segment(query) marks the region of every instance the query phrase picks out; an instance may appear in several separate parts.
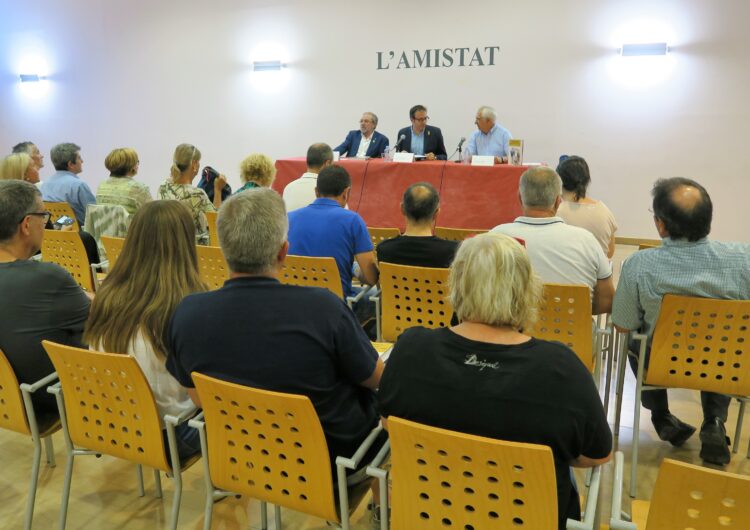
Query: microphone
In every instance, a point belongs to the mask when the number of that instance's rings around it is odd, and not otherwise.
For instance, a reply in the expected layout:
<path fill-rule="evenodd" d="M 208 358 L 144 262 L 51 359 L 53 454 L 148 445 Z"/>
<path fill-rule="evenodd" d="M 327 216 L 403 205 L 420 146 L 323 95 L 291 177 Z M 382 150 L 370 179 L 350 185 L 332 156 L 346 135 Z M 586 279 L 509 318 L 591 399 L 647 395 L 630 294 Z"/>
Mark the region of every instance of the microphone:
<path fill-rule="evenodd" d="M 463 144 L 465 143 L 466 139 L 465 137 L 461 137 L 461 138 L 458 144 L 457 150 L 460 152 Z"/>
<path fill-rule="evenodd" d="M 395 146 L 395 149 L 398 151 L 402 142 L 406 139 L 406 135 L 404 134 L 402 134 L 399 138 Z"/>
<path fill-rule="evenodd" d="M 457 147 L 455 151 L 452 153 L 450 157 L 448 157 L 448 160 L 452 159 L 455 154 L 459 152 L 459 160 L 455 161 L 460 164 L 461 160 L 462 146 L 466 140 L 466 138 L 465 137 L 461 137 Z"/>

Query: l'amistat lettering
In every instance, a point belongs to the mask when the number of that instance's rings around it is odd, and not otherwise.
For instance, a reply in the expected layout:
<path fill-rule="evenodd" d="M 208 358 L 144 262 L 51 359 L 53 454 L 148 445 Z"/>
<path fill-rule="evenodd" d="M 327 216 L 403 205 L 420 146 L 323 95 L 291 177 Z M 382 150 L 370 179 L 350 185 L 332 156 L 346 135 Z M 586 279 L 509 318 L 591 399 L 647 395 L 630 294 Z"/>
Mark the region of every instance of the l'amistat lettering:
<path fill-rule="evenodd" d="M 427 68 L 475 67 L 494 66 L 496 57 L 500 50 L 499 46 L 439 48 L 420 50 L 410 50 L 398 51 L 394 50 L 377 52 L 377 70 Z"/>

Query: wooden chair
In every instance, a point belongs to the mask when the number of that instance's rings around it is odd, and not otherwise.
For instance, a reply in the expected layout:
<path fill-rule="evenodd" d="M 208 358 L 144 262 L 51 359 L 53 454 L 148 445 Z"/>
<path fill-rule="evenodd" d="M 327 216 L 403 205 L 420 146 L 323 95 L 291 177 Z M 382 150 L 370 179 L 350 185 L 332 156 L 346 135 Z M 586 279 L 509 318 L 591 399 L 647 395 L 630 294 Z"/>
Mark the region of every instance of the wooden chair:
<path fill-rule="evenodd" d="M 554 463 L 551 449 L 546 446 L 503 441 L 431 427 L 391 416 L 388 420 L 392 468 L 391 525 L 394 530 L 431 530 L 436 528 L 483 529 L 527 528 L 531 530 L 557 528 L 557 493 Z M 593 529 L 601 472 L 598 466 L 594 470 L 583 521 L 568 520 L 567 528 Z M 382 490 L 385 486 L 388 473 L 372 466 L 367 471 L 378 478 Z M 385 528 L 383 521 L 384 510 L 381 514 L 381 528 Z"/>
<path fill-rule="evenodd" d="M 747 505 L 750 500 L 750 477 L 702 467 L 669 459 L 663 459 L 655 485 L 651 501 L 632 500 L 632 522 L 623 520 L 621 507 L 624 466 L 624 455 L 618 451 L 615 455 L 615 469 L 610 526 L 611 530 L 664 530 L 698 528 L 705 530 L 723 530 L 729 527 L 739 529 L 750 529 L 750 510 Z"/>
<path fill-rule="evenodd" d="M 351 459 L 339 456 L 336 460 L 339 499 L 337 503 L 326 440 L 317 414 L 308 397 L 261 390 L 224 381 L 193 372 L 192 377 L 204 410 L 205 422 L 195 419 L 189 423 L 199 430 L 204 459 L 207 494 L 205 509 L 204 530 L 210 529 L 214 500 L 232 493 L 245 494 L 261 501 L 262 528 L 267 529 L 266 502 L 275 504 L 276 529 L 281 530 L 280 506 L 339 523 L 344 530 L 349 529 L 349 516 L 369 490 L 369 479 L 347 490 L 345 469 L 357 469 L 363 456 L 375 440 L 382 427 L 374 429 Z"/>
<path fill-rule="evenodd" d="M 343 293 L 338 268 L 334 258 L 330 257 L 312 257 L 292 255 L 287 255 L 280 277 L 281 283 L 291 285 L 321 287 L 326 288 L 337 296 L 343 299 Z"/>
<path fill-rule="evenodd" d="M 0 427 L 9 430 L 31 437 L 34 447 L 31 477 L 24 520 L 24 530 L 31 530 L 41 456 L 41 441 L 44 440 L 48 466 L 55 467 L 54 451 L 51 435 L 59 430 L 61 425 L 58 415 L 48 415 L 38 418 L 33 408 L 31 395 L 37 391 L 46 387 L 57 380 L 57 375 L 53 373 L 32 384 L 19 384 L 15 374 L 7 358 L 0 349 Z"/>
<path fill-rule="evenodd" d="M 125 238 L 106 236 L 102 236 L 102 243 L 105 249 L 110 268 L 113 267 L 120 255 L 124 246 Z"/>
<path fill-rule="evenodd" d="M 177 526 L 182 490 L 181 471 L 197 461 L 199 454 L 180 464 L 174 429 L 176 425 L 187 420 L 188 415 L 177 417 L 166 415 L 163 419 L 166 427 L 169 451 L 168 459 L 161 423 L 154 398 L 148 383 L 135 359 L 128 355 L 103 353 L 42 341 L 43 345 L 56 369 L 60 382 L 49 390 L 57 399 L 67 450 L 67 461 L 59 525 L 60 530 L 64 530 L 66 523 L 74 456 L 105 454 L 137 463 L 140 496 L 144 496 L 142 464 L 153 468 L 157 497 L 162 497 L 159 470 L 174 477 L 175 487 L 169 528 L 174 530 Z"/>
<path fill-rule="evenodd" d="M 79 233 L 75 232 L 54 230 L 45 230 L 42 246 L 42 260 L 58 264 L 67 270 L 84 291 L 93 293 L 95 288 L 92 265 L 90 265 L 82 242 Z"/>
<path fill-rule="evenodd" d="M 647 345 L 647 335 L 635 333 L 631 337 L 639 342 L 638 363 L 633 430 L 633 442 L 630 485 L 630 496 L 635 498 L 636 488 L 641 395 L 644 390 L 667 388 L 685 388 L 724 394 L 739 399 L 741 404 L 735 433 L 734 452 L 736 453 L 740 436 L 746 401 L 750 395 L 750 348 L 748 344 L 750 321 L 750 301 L 708 299 L 668 294 L 663 297 L 659 315 L 654 329 L 648 370 L 644 370 Z M 626 370 L 627 334 L 620 334 L 618 380 L 618 389 L 622 389 Z M 620 390 L 617 399 L 615 426 L 618 428 L 623 395 Z"/>
<path fill-rule="evenodd" d="M 44 201 L 44 208 L 52 214 L 50 219 L 53 223 L 62 216 L 70 217 L 74 221 L 72 225 L 71 231 L 76 232 L 80 232 L 80 227 L 76 219 L 75 213 L 69 203 L 65 202 L 54 202 Z"/>
<path fill-rule="evenodd" d="M 379 296 L 370 298 L 376 302 L 377 342 L 395 342 L 399 335 L 408 328 L 419 325 L 429 328 L 445 327 L 449 325 L 454 310 L 447 298 L 448 269 L 404 266 L 387 263 L 380 263 L 380 280 L 381 292 Z"/>
<path fill-rule="evenodd" d="M 218 247 L 219 243 L 217 227 L 217 211 L 211 212 L 205 212 L 205 216 L 208 228 L 209 234 L 209 244 L 212 246 Z"/>
<path fill-rule="evenodd" d="M 467 238 L 473 236 L 488 232 L 486 229 L 465 229 L 441 227 L 436 226 L 434 232 L 437 237 L 453 241 L 462 241 Z"/>
<path fill-rule="evenodd" d="M 374 247 L 376 249 L 379 243 L 387 239 L 391 239 L 400 235 L 400 230 L 394 226 L 393 228 L 387 227 L 366 227 L 369 233 Z"/>
<path fill-rule="evenodd" d="M 229 279 L 229 269 L 220 247 L 197 245 L 197 251 L 199 272 L 201 277 L 211 290 L 218 289 L 222 287 L 225 281 Z"/>

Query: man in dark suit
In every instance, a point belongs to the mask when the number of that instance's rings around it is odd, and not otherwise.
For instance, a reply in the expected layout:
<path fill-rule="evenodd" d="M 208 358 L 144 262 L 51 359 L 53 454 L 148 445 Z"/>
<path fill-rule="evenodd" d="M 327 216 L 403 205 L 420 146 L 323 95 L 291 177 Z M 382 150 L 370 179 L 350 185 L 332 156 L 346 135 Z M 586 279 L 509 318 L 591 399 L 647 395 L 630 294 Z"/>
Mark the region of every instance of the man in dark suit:
<path fill-rule="evenodd" d="M 399 130 L 398 137 L 400 141 L 397 145 L 399 151 L 413 152 L 416 155 L 424 155 L 425 159 L 430 160 L 447 160 L 447 155 L 441 130 L 437 127 L 426 125 L 429 118 L 426 107 L 418 104 L 411 108 L 409 113 L 412 125 Z"/>
<path fill-rule="evenodd" d="M 350 158 L 358 157 L 359 158 L 367 157 L 374 158 L 382 157 L 385 150 L 389 143 L 388 138 L 375 130 L 377 126 L 378 120 L 377 116 L 371 112 L 364 112 L 360 120 L 360 129 L 350 131 L 347 135 L 346 139 L 338 146 L 333 150 L 339 152 L 341 156 L 346 155 Z"/>

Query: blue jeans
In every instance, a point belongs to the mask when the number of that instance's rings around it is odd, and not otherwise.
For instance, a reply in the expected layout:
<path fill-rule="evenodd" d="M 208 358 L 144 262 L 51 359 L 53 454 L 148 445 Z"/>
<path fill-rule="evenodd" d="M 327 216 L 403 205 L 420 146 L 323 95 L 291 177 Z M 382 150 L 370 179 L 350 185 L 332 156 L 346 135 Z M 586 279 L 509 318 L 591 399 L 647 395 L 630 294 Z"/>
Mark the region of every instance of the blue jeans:
<path fill-rule="evenodd" d="M 190 427 L 186 421 L 175 427 L 175 435 L 178 454 L 180 460 L 182 461 L 201 451 L 200 440 L 200 436 L 198 430 Z M 166 428 L 163 433 L 168 460 L 171 461 L 170 450 L 167 438 Z"/>

